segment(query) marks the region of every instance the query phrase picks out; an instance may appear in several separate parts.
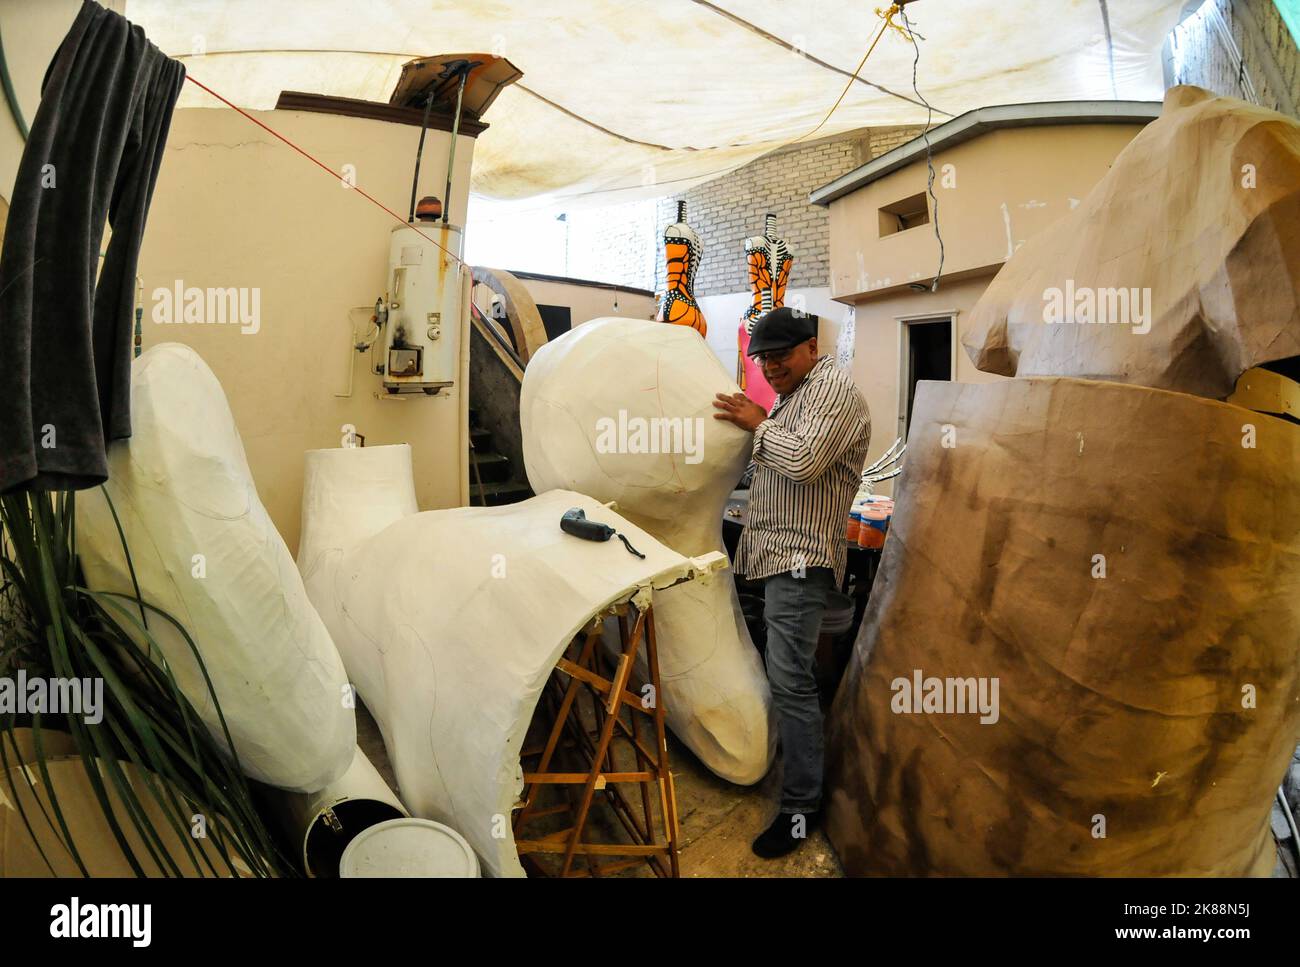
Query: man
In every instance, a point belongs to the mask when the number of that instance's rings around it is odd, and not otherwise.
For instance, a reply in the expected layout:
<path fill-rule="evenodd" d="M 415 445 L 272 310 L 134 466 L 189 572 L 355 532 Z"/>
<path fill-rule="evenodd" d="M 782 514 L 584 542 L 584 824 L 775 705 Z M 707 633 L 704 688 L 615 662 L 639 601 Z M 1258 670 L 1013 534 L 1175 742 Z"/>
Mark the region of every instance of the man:
<path fill-rule="evenodd" d="M 779 307 L 755 322 L 748 351 L 778 395 L 769 414 L 743 394 L 717 394 L 715 416 L 753 432 L 753 475 L 747 519 L 734 564 L 737 572 L 765 583 L 766 664 L 785 762 L 779 815 L 751 846 L 758 857 L 773 858 L 792 852 L 820 822 L 823 770 L 823 727 L 814 667 L 817 637 L 828 593 L 842 581 L 847 559 L 845 534 L 848 515 L 859 484 L 871 434 L 868 407 L 848 375 L 836 367 L 831 357 L 817 358 L 817 316 Z"/>

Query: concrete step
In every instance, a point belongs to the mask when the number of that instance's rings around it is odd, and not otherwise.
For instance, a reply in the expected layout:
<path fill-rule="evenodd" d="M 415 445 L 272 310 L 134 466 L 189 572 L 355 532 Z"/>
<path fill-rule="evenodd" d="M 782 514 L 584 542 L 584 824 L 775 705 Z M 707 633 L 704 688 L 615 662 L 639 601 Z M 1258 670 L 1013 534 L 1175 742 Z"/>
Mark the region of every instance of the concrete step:
<path fill-rule="evenodd" d="M 479 478 L 485 483 L 494 482 L 501 482 L 509 479 L 511 467 L 509 458 L 502 454 L 487 450 L 475 449 L 470 453 L 470 479 L 472 484 Z"/>
<path fill-rule="evenodd" d="M 508 481 L 489 483 L 485 481 L 481 489 L 472 479 L 470 489 L 472 502 L 479 503 L 481 498 L 483 503 L 490 506 L 495 506 L 519 502 L 534 495 L 528 484 L 515 481 Z"/>

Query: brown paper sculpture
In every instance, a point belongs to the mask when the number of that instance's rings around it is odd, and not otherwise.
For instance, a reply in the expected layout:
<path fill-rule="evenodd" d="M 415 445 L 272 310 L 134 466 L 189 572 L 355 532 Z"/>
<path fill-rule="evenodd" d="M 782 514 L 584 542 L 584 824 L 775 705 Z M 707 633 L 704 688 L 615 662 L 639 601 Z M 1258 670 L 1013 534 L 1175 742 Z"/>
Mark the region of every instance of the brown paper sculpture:
<path fill-rule="evenodd" d="M 1004 375 L 1056 375 L 1115 380 L 1222 399 L 1229 395 L 1242 372 L 1260 364 L 1300 354 L 1300 123 L 1275 112 L 1185 86 L 1168 91 L 1161 117 L 1143 130 L 1118 156 L 1109 172 L 1077 207 L 1023 246 L 999 272 L 974 309 L 964 345 L 978 369 Z"/>
<path fill-rule="evenodd" d="M 1267 875 L 1274 861 L 1268 810 L 1300 729 L 1300 426 L 1224 403 L 1154 389 L 1078 379 L 1020 379 L 980 385 L 920 383 L 896 514 L 854 656 L 833 707 L 828 745 L 828 832 L 849 874 Z"/>

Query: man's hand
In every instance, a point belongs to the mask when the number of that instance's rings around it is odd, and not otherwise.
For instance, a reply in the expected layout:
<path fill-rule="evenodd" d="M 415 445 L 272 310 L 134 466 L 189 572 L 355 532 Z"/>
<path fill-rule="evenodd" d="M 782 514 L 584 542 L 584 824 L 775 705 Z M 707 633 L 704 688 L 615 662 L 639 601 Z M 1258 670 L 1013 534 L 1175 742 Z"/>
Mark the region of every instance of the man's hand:
<path fill-rule="evenodd" d="M 731 422 L 752 433 L 768 416 L 767 412 L 760 406 L 748 398 L 744 393 L 730 394 L 718 393 L 713 404 L 719 412 L 714 413 L 714 418 Z"/>

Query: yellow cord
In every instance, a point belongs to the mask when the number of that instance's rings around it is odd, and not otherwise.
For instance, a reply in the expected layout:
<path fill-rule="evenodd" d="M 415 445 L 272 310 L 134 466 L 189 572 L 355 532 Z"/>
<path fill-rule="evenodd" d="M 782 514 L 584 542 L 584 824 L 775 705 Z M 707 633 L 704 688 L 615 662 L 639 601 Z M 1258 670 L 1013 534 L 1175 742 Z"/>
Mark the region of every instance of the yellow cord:
<path fill-rule="evenodd" d="M 903 9 L 899 4 L 895 3 L 885 10 L 875 8 L 875 14 L 883 21 L 877 33 L 865 52 L 852 75 L 834 104 L 821 121 L 807 133 L 781 146 L 797 143 L 810 137 L 823 127 L 838 108 L 861 71 L 867 60 L 886 30 L 891 28 L 907 39 L 909 34 L 892 21 L 894 16 Z"/>
<path fill-rule="evenodd" d="M 885 27 L 892 29 L 905 39 L 910 39 L 910 34 L 908 30 L 900 26 L 894 22 L 893 18 L 895 14 L 902 12 L 902 5 L 895 3 L 888 9 L 883 11 L 879 8 L 875 8 L 876 15 L 885 21 Z"/>
<path fill-rule="evenodd" d="M 858 75 L 886 29 L 893 29 L 909 41 L 912 35 L 893 21 L 894 16 L 904 8 L 899 4 L 895 3 L 885 10 L 875 9 L 876 15 L 884 21 L 834 105 L 821 121 L 813 129 L 801 136 L 779 143 L 746 162 L 753 162 L 809 138 L 824 126 L 840 105 L 854 81 L 860 79 Z M 696 184 L 736 170 L 736 166 L 730 166 L 696 175 L 669 180 L 663 183 L 690 181 Z M 588 197 L 607 192 L 625 190 L 617 187 L 592 191 L 563 197 Z M 529 212 L 542 210 L 545 206 L 523 210 Z"/>

